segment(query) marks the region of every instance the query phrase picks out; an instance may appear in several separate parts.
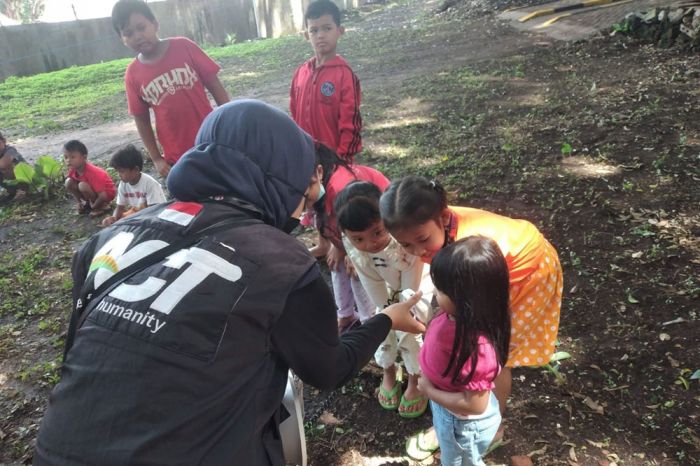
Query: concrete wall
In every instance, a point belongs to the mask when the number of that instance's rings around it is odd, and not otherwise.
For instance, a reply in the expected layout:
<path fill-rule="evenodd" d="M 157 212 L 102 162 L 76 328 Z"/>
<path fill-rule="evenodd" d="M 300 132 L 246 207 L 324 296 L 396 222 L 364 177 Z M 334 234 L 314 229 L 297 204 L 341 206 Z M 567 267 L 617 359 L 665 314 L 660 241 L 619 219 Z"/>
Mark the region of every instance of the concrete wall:
<path fill-rule="evenodd" d="M 75 65 L 84 65 L 133 56 L 133 52 L 125 47 L 112 28 L 110 17 L 57 23 L 45 23 L 0 27 L 0 82 L 9 76 L 22 76 L 57 70 Z M 299 32 L 303 27 L 303 11 L 311 0 L 168 0 L 149 4 L 160 23 L 160 37 L 179 35 L 188 37 L 200 44 L 223 45 L 227 40 L 227 36 L 234 35 L 238 41 L 256 38 L 267 38 Z M 354 8 L 366 0 L 333 0 L 343 9 Z"/>

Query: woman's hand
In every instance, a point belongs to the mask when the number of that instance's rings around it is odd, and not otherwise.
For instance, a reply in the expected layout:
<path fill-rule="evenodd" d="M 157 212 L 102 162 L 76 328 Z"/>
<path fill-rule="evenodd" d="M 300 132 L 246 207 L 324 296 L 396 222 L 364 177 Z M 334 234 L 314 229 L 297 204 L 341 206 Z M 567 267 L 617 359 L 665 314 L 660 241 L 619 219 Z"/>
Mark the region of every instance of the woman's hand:
<path fill-rule="evenodd" d="M 413 316 L 410 310 L 419 300 L 423 293 L 419 291 L 412 296 L 411 298 L 401 302 L 393 304 L 385 308 L 382 312 L 391 318 L 392 322 L 392 329 L 415 334 L 425 332 L 425 326 Z"/>

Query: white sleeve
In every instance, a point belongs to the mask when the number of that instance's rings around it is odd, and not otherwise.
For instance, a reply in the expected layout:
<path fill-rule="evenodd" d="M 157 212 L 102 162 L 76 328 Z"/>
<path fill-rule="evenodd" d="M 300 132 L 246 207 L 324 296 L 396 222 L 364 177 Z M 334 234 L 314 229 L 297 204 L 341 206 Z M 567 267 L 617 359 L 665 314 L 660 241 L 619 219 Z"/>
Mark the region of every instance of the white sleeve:
<path fill-rule="evenodd" d="M 346 238 L 342 239 L 348 256 L 352 262 L 363 287 L 372 301 L 379 309 L 383 309 L 388 304 L 389 298 L 389 294 L 386 282 L 369 262 L 364 254 L 356 249 Z"/>
<path fill-rule="evenodd" d="M 147 178 L 148 182 L 146 186 L 146 202 L 147 206 L 150 206 L 166 202 L 165 194 L 159 182 L 150 176 Z"/>
<path fill-rule="evenodd" d="M 116 204 L 119 206 L 126 207 L 128 203 L 127 204 L 125 193 L 125 189 L 126 187 L 124 182 L 120 180 L 118 187 L 116 200 Z"/>

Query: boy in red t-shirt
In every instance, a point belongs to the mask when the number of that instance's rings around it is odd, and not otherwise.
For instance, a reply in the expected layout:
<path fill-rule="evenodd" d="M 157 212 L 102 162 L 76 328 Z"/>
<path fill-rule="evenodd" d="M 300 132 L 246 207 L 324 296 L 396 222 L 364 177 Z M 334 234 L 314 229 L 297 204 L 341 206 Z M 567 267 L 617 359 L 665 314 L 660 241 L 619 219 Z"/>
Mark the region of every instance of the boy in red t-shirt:
<path fill-rule="evenodd" d="M 192 41 L 183 37 L 161 39 L 157 36 L 159 24 L 148 5 L 141 0 L 119 0 L 112 9 L 113 26 L 125 45 L 139 54 L 126 70 L 125 83 L 129 114 L 133 116 L 140 136 L 153 162 L 161 176 L 166 177 L 172 165 L 188 150 L 192 147 L 201 123 L 212 109 L 205 88 L 211 93 L 218 106 L 229 101 L 229 96 L 217 76 L 220 67 Z M 154 111 L 158 141 L 164 150 L 161 156 L 150 118 L 150 108 Z"/>
<path fill-rule="evenodd" d="M 65 187 L 76 199 L 79 214 L 89 213 L 92 218 L 103 214 L 109 210 L 109 205 L 114 198 L 116 193 L 114 182 L 106 171 L 88 162 L 87 157 L 88 152 L 86 147 L 80 140 L 70 140 L 63 146 L 64 160 L 69 167 L 68 176 L 65 182 Z"/>

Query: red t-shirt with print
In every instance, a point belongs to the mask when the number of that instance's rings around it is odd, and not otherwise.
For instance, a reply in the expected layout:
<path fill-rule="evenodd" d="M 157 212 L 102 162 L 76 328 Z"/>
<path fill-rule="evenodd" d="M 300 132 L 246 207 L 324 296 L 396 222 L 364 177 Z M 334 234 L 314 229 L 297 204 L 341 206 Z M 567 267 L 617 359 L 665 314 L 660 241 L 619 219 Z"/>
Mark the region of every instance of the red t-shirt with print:
<path fill-rule="evenodd" d="M 196 135 L 202 122 L 212 109 L 204 84 L 219 72 L 220 68 L 213 60 L 192 41 L 183 37 L 168 38 L 169 46 L 164 56 L 157 63 L 145 64 L 136 59 L 128 66 L 125 76 L 125 83 L 129 114 L 134 115 L 141 115 L 153 108 L 155 115 L 156 134 L 163 151 L 165 160 L 172 165 L 188 150 L 193 146 Z"/>
<path fill-rule="evenodd" d="M 86 162 L 84 170 L 82 174 L 78 174 L 75 168 L 70 168 L 68 172 L 68 178 L 72 179 L 78 182 L 86 182 L 96 194 L 103 192 L 107 193 L 107 202 L 111 202 L 114 198 L 116 194 L 116 189 L 113 180 L 106 171 L 88 162 Z"/>

